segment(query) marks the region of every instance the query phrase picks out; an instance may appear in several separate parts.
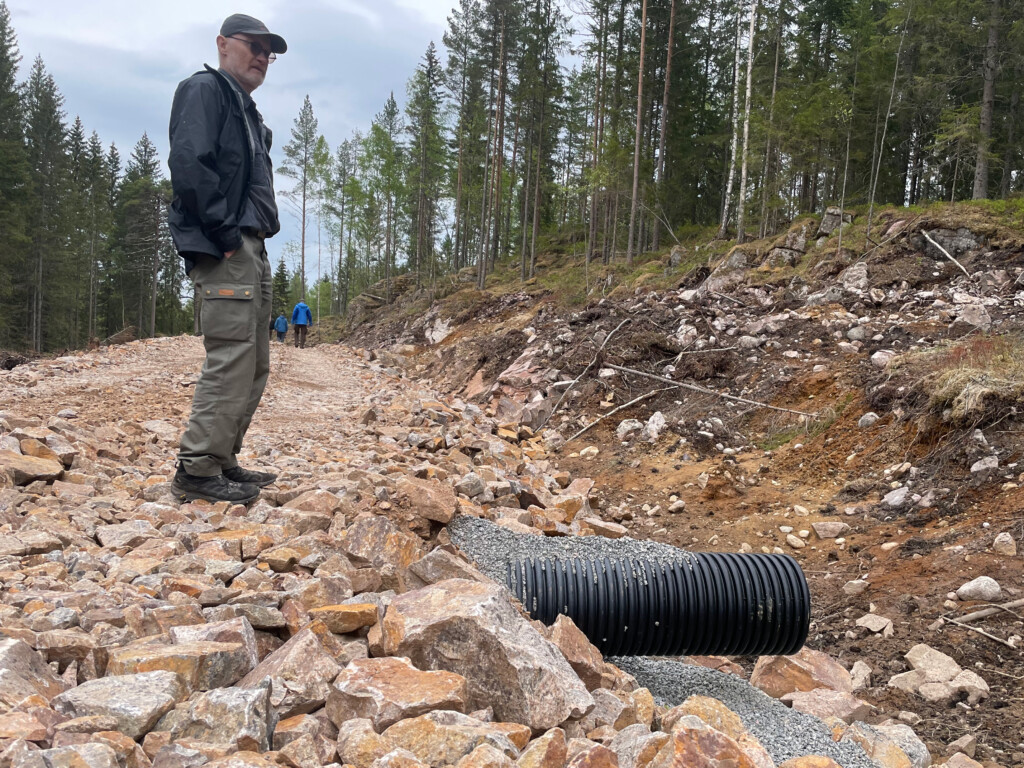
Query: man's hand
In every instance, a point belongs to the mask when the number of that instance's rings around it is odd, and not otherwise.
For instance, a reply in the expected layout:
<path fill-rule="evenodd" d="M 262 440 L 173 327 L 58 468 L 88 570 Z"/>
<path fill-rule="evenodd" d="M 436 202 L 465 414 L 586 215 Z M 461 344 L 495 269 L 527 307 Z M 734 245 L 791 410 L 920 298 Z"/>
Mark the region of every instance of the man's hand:
<path fill-rule="evenodd" d="M 229 251 L 224 253 L 225 260 L 226 259 L 230 259 L 232 255 L 233 255 L 237 252 L 237 248 L 236 250 Z"/>

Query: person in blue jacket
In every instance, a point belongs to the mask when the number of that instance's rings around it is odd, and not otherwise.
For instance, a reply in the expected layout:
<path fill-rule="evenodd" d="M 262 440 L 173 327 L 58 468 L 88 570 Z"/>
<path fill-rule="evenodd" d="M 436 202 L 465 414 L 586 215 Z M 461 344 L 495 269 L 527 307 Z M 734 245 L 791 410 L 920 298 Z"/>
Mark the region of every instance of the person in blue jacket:
<path fill-rule="evenodd" d="M 277 333 L 279 343 L 280 342 L 284 342 L 286 338 L 286 334 L 288 329 L 288 323 L 283 313 L 280 313 L 274 324 L 274 329 Z"/>
<path fill-rule="evenodd" d="M 301 299 L 293 309 L 292 320 L 292 324 L 295 330 L 295 346 L 304 349 L 308 327 L 312 321 L 312 314 L 308 305 Z"/>

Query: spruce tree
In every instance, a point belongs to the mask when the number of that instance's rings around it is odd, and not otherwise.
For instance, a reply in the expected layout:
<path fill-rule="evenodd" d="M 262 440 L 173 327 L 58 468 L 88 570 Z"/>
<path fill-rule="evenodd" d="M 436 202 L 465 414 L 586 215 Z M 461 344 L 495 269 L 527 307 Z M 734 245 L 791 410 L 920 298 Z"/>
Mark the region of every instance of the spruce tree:
<path fill-rule="evenodd" d="M 313 165 L 316 142 L 319 137 L 317 121 L 308 93 L 299 114 L 295 120 L 291 132 L 292 140 L 282 148 L 286 159 L 277 172 L 296 181 L 295 187 L 284 195 L 297 206 L 300 220 L 300 233 L 301 241 L 300 250 L 301 260 L 299 274 L 302 298 L 306 296 L 306 231 L 309 203 L 313 188 Z"/>

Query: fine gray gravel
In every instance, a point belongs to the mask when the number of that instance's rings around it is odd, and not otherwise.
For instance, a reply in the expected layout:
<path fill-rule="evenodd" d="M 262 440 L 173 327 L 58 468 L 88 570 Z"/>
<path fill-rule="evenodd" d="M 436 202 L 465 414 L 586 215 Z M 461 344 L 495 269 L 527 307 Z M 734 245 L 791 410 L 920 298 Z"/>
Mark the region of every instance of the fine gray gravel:
<path fill-rule="evenodd" d="M 481 571 L 500 584 L 506 584 L 506 570 L 509 563 L 525 558 L 558 558 L 581 557 L 587 558 L 606 557 L 628 559 L 634 558 L 670 562 L 687 562 L 688 552 L 671 546 L 649 541 L 635 540 L 627 537 L 614 540 L 599 536 L 565 537 L 550 537 L 516 533 L 486 520 L 468 516 L 459 516 L 449 524 L 448 529 L 452 542 L 474 561 Z"/>
<path fill-rule="evenodd" d="M 795 711 L 751 685 L 740 677 L 699 666 L 680 662 L 636 657 L 615 657 L 607 660 L 633 675 L 641 685 L 648 688 L 659 704 L 673 706 L 683 703 L 689 696 L 698 695 L 717 699 L 738 715 L 749 732 L 760 741 L 777 764 L 798 756 L 821 755 L 829 757 L 845 768 L 877 768 L 877 764 L 867 756 L 860 746 L 851 742 L 833 742 L 829 728 L 820 719 Z"/>
<path fill-rule="evenodd" d="M 720 700 L 740 717 L 746 727 L 764 746 L 777 764 L 794 757 L 809 755 L 826 755 L 845 768 L 878 768 L 858 745 L 849 742 L 835 743 L 830 731 L 821 720 L 795 711 L 736 676 L 690 664 L 639 657 L 616 657 L 608 660 L 636 677 L 640 685 L 647 687 L 661 705 L 676 706 L 692 695 L 702 695 Z M 516 533 L 479 518 L 460 516 L 447 526 L 452 542 L 474 561 L 480 570 L 500 584 L 505 585 L 508 564 L 522 558 L 587 557 L 637 558 L 679 562 L 687 560 L 689 553 L 668 545 L 626 538 L 615 540 L 599 537 L 548 537 Z"/>

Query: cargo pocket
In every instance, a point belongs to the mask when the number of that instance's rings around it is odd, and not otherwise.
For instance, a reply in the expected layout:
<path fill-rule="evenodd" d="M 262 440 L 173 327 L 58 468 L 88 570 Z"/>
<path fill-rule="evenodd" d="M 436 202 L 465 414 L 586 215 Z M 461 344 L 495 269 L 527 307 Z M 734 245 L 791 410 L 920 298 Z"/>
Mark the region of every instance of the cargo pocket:
<path fill-rule="evenodd" d="M 255 291 L 252 286 L 233 284 L 203 284 L 199 291 L 202 301 L 200 316 L 201 330 L 205 338 L 227 341 L 248 341 L 253 338 L 254 324 L 253 312 Z"/>

